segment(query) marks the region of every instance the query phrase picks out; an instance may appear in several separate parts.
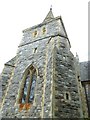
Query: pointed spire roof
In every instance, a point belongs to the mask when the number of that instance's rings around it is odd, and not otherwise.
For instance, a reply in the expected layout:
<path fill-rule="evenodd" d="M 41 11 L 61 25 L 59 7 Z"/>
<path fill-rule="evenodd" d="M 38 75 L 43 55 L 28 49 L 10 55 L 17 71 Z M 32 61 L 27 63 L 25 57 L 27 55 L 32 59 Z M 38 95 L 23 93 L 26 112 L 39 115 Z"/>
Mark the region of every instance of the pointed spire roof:
<path fill-rule="evenodd" d="M 48 21 L 54 19 L 54 16 L 52 12 L 52 8 L 51 6 L 50 10 L 47 15 L 43 22 L 47 22 Z"/>

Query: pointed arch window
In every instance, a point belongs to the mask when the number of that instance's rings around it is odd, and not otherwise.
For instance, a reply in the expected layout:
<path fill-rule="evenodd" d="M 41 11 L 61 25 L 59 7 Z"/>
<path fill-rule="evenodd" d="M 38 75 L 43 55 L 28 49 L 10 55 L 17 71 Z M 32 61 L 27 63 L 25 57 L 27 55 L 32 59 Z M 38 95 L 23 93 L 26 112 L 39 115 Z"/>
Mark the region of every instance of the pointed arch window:
<path fill-rule="evenodd" d="M 36 73 L 36 69 L 32 66 L 31 68 L 27 70 L 25 74 L 26 74 L 24 77 L 22 88 L 20 95 L 19 103 L 26 104 L 27 103 L 32 104 L 34 99 L 35 88 L 37 76 Z"/>

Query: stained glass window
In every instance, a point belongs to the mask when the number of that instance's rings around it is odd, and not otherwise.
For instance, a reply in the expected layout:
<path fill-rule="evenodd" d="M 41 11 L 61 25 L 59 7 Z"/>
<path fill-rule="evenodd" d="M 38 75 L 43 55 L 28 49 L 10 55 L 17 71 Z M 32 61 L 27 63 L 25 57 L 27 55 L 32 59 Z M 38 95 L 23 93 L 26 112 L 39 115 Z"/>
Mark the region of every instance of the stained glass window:
<path fill-rule="evenodd" d="M 30 93 L 29 102 L 32 102 L 34 98 L 35 85 L 36 81 L 36 75 L 34 74 L 33 73 L 32 78 L 31 89 Z"/>
<path fill-rule="evenodd" d="M 32 69 L 29 69 L 27 73 L 24 81 L 24 85 L 22 90 L 22 94 L 20 102 L 23 103 L 32 103 L 34 99 L 35 88 L 37 76 L 36 75 L 36 71 L 34 67 L 30 68 Z"/>

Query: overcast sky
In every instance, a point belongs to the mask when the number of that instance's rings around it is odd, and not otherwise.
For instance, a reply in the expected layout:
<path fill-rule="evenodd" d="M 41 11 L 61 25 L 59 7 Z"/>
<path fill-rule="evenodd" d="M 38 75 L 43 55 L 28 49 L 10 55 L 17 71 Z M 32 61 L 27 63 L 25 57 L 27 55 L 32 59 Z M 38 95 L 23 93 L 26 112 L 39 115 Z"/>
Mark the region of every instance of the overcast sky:
<path fill-rule="evenodd" d="M 22 39 L 22 30 L 33 26 L 42 22 L 46 16 L 49 11 L 51 4 L 52 6 L 52 10 L 55 17 L 59 16 L 61 15 L 70 41 L 71 43 L 71 50 L 75 56 L 76 52 L 77 52 L 79 56 L 79 60 L 82 61 L 86 61 L 88 58 L 88 0 L 1 0 L 0 3 L 0 72 L 1 72 L 4 66 L 4 63 L 8 61 L 16 55 L 17 49 L 19 44 Z"/>

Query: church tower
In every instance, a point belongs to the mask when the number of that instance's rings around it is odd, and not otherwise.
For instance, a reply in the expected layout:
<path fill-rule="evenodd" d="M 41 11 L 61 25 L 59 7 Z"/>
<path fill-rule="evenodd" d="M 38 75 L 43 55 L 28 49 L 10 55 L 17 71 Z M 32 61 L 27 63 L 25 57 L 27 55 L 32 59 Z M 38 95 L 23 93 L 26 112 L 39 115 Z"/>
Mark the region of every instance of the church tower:
<path fill-rule="evenodd" d="M 66 32 L 61 16 L 57 17 L 54 17 L 52 12 L 52 8 L 50 8 L 50 10 L 43 22 L 30 28 L 23 30 L 23 37 L 21 42 L 19 46 L 18 47 L 18 51 L 16 55 L 13 59 L 6 63 L 1 76 L 2 84 L 2 101 L 1 105 L 2 117 L 5 118 L 83 118 L 83 112 L 82 107 L 77 78 L 75 66 L 75 60 L 74 56 L 71 52 L 70 49 L 71 45 Z"/>

